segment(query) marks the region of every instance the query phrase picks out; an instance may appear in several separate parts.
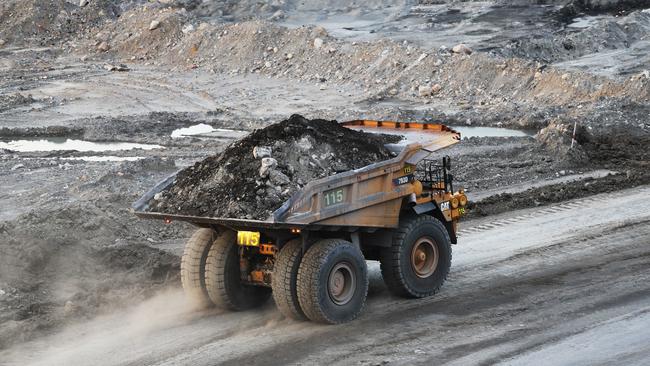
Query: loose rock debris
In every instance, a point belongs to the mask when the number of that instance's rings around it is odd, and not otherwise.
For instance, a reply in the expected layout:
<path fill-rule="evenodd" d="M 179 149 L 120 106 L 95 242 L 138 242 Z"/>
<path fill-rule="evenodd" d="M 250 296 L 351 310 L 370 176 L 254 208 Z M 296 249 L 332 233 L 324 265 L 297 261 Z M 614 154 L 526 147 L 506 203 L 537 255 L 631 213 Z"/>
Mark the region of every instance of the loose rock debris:
<path fill-rule="evenodd" d="M 259 130 L 232 144 L 220 155 L 210 157 L 180 172 L 175 181 L 169 188 L 154 197 L 149 205 L 152 211 L 175 214 L 265 220 L 294 193 L 310 181 L 371 164 L 392 157 L 391 153 L 384 145 L 400 137 L 366 133 L 348 129 L 333 121 L 316 119 L 309 120 L 299 115 L 293 115 L 289 119 Z"/>

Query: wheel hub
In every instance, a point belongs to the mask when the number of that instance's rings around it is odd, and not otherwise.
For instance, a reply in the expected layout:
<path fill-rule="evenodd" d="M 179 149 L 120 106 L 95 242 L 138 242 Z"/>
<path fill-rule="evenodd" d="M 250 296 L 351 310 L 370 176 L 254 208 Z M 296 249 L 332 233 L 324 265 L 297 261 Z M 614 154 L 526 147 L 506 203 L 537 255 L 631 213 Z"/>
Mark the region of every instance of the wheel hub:
<path fill-rule="evenodd" d="M 411 265 L 416 275 L 421 278 L 425 278 L 431 276 L 436 270 L 439 258 L 438 246 L 432 238 L 428 237 L 421 237 L 415 244 L 412 249 L 411 258 Z"/>
<path fill-rule="evenodd" d="M 335 265 L 330 272 L 328 282 L 328 293 L 332 301 L 338 305 L 343 305 L 349 302 L 352 298 L 356 289 L 356 279 L 353 274 L 354 272 L 350 264 L 346 262 L 342 262 Z"/>

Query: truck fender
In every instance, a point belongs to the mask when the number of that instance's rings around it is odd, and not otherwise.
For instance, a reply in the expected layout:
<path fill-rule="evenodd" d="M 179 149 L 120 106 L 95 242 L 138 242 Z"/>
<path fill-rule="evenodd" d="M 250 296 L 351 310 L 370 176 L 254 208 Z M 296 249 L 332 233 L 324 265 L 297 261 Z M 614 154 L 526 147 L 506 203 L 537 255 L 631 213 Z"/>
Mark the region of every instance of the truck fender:
<path fill-rule="evenodd" d="M 451 243 L 457 244 L 457 237 L 453 226 L 453 222 L 447 221 L 439 208 L 435 202 L 432 201 L 421 204 L 416 205 L 412 207 L 413 211 L 418 215 L 427 214 L 432 216 L 436 218 L 441 221 L 447 230 L 450 238 Z"/>

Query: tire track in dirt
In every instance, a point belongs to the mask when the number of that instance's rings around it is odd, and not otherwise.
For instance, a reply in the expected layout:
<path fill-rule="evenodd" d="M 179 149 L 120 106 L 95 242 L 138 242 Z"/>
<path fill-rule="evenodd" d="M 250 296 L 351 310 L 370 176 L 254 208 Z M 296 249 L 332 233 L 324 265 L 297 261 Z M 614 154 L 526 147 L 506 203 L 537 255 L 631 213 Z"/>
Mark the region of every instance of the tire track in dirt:
<path fill-rule="evenodd" d="M 509 218 L 499 219 L 466 228 L 461 228 L 457 234 L 459 238 L 471 234 L 481 233 L 492 229 L 499 228 L 512 224 L 524 221 L 528 219 L 552 214 L 560 212 L 580 209 L 592 204 L 606 201 L 612 198 L 623 197 L 626 195 L 626 191 L 619 191 L 603 195 L 599 195 L 570 201 L 544 207 L 528 213 Z M 650 193 L 650 188 L 640 188 L 640 192 L 646 193 Z"/>

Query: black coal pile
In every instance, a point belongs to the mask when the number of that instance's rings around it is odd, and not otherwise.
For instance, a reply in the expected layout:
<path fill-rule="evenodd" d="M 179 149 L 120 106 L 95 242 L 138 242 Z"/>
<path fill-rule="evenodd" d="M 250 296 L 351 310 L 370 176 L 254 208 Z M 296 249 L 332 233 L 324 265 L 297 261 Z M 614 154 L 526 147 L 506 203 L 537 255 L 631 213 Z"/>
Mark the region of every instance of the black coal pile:
<path fill-rule="evenodd" d="M 394 141 L 400 137 L 365 133 L 348 129 L 333 121 L 316 119 L 309 120 L 299 115 L 293 115 L 289 119 L 256 131 L 227 147 L 222 154 L 208 158 L 180 172 L 171 186 L 156 195 L 149 203 L 150 211 L 174 214 L 265 220 L 294 193 L 310 181 L 371 164 L 393 156 L 383 145 Z"/>

